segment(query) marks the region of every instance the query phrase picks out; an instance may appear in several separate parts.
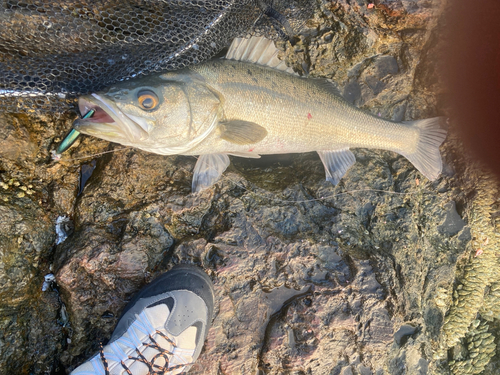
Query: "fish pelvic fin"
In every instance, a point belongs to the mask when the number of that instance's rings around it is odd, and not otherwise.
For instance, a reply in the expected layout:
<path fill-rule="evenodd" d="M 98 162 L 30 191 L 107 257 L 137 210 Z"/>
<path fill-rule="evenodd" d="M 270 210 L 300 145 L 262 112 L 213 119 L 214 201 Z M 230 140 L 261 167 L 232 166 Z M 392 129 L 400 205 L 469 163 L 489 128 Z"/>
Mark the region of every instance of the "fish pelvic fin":
<path fill-rule="evenodd" d="M 417 147 L 413 153 L 401 152 L 425 177 L 432 181 L 438 178 L 442 170 L 442 161 L 439 149 L 440 145 L 444 142 L 447 134 L 446 130 L 440 128 L 440 124 L 445 120 L 442 116 L 433 118 L 418 120 L 404 123 L 420 128 L 420 132 L 417 143 Z"/>
<path fill-rule="evenodd" d="M 225 154 L 208 154 L 204 155 L 200 155 L 195 166 L 192 184 L 192 192 L 199 192 L 211 186 L 216 182 L 217 182 L 230 163 L 229 157 Z"/>

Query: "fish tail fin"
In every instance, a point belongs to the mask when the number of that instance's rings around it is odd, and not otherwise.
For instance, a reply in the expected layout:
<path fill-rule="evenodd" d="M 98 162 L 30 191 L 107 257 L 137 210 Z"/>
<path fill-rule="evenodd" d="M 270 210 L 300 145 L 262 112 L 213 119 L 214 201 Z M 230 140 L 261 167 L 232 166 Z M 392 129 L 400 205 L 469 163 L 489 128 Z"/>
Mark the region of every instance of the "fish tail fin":
<path fill-rule="evenodd" d="M 414 152 L 410 153 L 401 153 L 426 177 L 432 181 L 437 179 L 442 170 L 442 162 L 439 148 L 445 139 L 447 134 L 446 130 L 440 128 L 440 124 L 445 118 L 441 117 L 418 120 L 404 123 L 406 124 L 418 127 L 420 130 L 420 134 L 417 141 L 417 146 Z"/>

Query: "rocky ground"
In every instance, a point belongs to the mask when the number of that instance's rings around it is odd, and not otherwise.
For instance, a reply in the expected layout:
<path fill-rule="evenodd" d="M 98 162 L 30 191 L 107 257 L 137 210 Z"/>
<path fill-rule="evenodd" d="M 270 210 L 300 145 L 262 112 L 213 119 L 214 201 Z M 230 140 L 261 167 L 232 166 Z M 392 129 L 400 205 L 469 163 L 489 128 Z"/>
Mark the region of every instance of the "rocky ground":
<path fill-rule="evenodd" d="M 133 294 L 154 277 L 180 263 L 193 263 L 203 268 L 213 280 L 216 293 L 215 317 L 203 352 L 191 374 L 448 374 L 497 373 L 500 369 L 500 356 L 496 348 L 500 331 L 499 200 L 497 184 L 466 157 L 450 120 L 448 138 L 442 148 L 444 171 L 439 179 L 430 183 L 403 157 L 390 152 L 354 149 L 357 161 L 336 188 L 324 180 L 324 169 L 317 154 L 270 156 L 258 160 L 235 158 L 220 183 L 198 194 L 190 194 L 194 157 L 163 157 L 84 136 L 57 162 L 50 155 L 71 124 L 72 116 L 34 116 L 2 114 L 0 118 L 0 316 L 0 374 L 65 374 L 94 353 L 100 341 L 107 341 L 124 306 Z M 295 46 L 280 45 L 288 61 L 296 70 L 332 79 L 347 100 L 378 115 L 396 120 L 409 120 L 447 114 L 446 95 L 439 82 L 440 19 L 444 6 L 440 1 L 323 1 L 317 15 L 305 25 Z"/>

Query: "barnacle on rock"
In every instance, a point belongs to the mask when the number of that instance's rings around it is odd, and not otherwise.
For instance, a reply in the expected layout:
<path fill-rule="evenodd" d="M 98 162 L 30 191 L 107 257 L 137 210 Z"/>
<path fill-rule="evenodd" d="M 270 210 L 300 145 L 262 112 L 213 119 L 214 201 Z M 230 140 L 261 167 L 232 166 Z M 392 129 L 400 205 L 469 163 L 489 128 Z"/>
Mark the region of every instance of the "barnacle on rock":
<path fill-rule="evenodd" d="M 471 231 L 471 253 L 469 262 L 465 265 L 460 283 L 453 293 L 453 301 L 444 322 L 441 346 L 436 357 L 444 356 L 445 350 L 453 347 L 461 342 L 467 347 L 468 353 L 465 358 L 459 358 L 449 363 L 451 371 L 455 374 L 478 374 L 483 370 L 493 356 L 496 348 L 493 335 L 487 332 L 488 326 L 486 322 L 477 318 L 479 312 L 482 319 L 492 320 L 500 317 L 500 264 L 498 260 L 500 249 L 499 220 L 495 221 L 492 217 L 495 202 L 498 196 L 498 185 L 495 179 L 487 174 L 478 177 L 478 181 L 476 186 L 477 194 L 471 205 L 469 224 Z"/>

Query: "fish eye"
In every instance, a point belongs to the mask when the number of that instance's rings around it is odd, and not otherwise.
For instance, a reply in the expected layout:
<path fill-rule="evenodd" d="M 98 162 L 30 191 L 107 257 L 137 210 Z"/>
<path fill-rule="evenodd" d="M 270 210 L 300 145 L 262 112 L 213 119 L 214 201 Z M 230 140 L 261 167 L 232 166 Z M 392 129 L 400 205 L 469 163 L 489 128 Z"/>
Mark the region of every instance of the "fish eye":
<path fill-rule="evenodd" d="M 139 104 L 139 105 L 142 109 L 147 111 L 155 109 L 158 105 L 159 103 L 159 99 L 158 97 L 153 91 L 149 90 L 140 90 L 137 95 Z"/>

